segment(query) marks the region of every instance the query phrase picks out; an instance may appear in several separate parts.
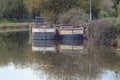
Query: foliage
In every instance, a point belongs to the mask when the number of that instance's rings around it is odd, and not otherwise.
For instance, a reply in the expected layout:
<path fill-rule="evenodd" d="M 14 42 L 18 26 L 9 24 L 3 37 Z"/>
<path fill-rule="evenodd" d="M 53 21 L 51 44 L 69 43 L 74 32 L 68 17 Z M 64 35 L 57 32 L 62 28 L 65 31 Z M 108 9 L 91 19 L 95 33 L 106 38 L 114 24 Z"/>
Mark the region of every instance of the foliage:
<path fill-rule="evenodd" d="M 72 23 L 70 24 L 80 23 L 82 21 L 83 22 L 87 22 L 89 17 L 88 18 L 88 14 L 87 14 L 82 10 L 78 8 L 74 8 L 70 10 L 65 13 L 60 15 L 59 18 L 59 23 L 68 23 L 66 24 Z M 73 17 L 73 15 L 74 15 L 74 16 Z"/>
<path fill-rule="evenodd" d="M 114 7 L 117 17 L 118 15 L 118 7 L 120 0 L 112 0 L 113 4 L 114 4 L 113 9 Z"/>
<path fill-rule="evenodd" d="M 99 18 L 98 17 L 98 15 L 100 11 L 100 8 L 102 0 L 91 0 L 92 2 L 91 6 L 92 4 L 92 15 L 93 19 Z M 80 4 L 79 2 L 80 9 L 81 7 L 85 12 L 89 14 L 90 12 L 90 0 L 79 0 Z"/>
<path fill-rule="evenodd" d="M 78 7 L 85 11 L 85 13 L 89 13 L 90 12 L 89 9 L 89 0 L 0 0 L 0 20 L 4 19 L 4 18 L 8 20 L 15 21 L 19 21 L 30 20 L 35 18 L 35 16 L 42 16 L 46 18 L 47 20 L 52 21 L 56 23 L 58 18 L 60 14 L 66 13 L 68 11 L 73 8 L 77 8 Z M 97 0 L 92 2 L 92 6 L 93 18 L 98 18 L 98 16 L 100 9 L 100 5 L 101 1 Z"/>
<path fill-rule="evenodd" d="M 46 12 L 51 13 L 52 13 L 51 18 L 51 20 L 55 23 L 56 23 L 58 18 L 59 14 L 63 13 L 76 6 L 77 2 L 77 0 L 46 0 L 44 3 L 43 8 L 44 6 L 44 12 L 48 11 Z"/>
<path fill-rule="evenodd" d="M 46 21 L 51 21 L 55 23 L 56 23 L 58 19 L 61 14 L 64 14 L 71 10 L 73 8 L 78 8 L 78 7 L 83 10 L 86 14 L 89 14 L 90 12 L 90 0 L 0 0 L 0 20 L 7 19 L 5 20 L 14 21 L 30 21 L 34 19 L 36 15 L 37 16 L 41 16 L 46 17 L 44 18 L 48 20 Z M 92 0 L 92 17 L 93 19 L 97 19 L 99 18 L 99 14 L 103 13 L 103 11 L 101 9 L 101 4 L 105 1 L 103 0 Z M 118 5 L 120 0 L 112 0 L 112 1 L 114 4 L 114 8 L 119 15 L 119 7 Z M 110 12 L 110 15 L 108 11 L 107 14 L 105 10 L 105 17 L 108 13 L 109 16 L 114 15 L 114 13 Z"/>
<path fill-rule="evenodd" d="M 105 11 L 100 11 L 99 17 L 102 18 L 110 17 L 110 15 Z"/>
<path fill-rule="evenodd" d="M 105 18 L 116 17 L 116 16 L 115 12 L 111 11 L 101 10 L 99 14 L 99 18 Z"/>
<path fill-rule="evenodd" d="M 118 7 L 117 5 L 118 11 L 118 17 L 120 17 L 120 1 Z"/>
<path fill-rule="evenodd" d="M 102 20 L 97 20 L 90 23 L 89 26 L 88 40 L 90 45 L 95 45 L 93 44 L 97 45 L 95 44 L 100 45 L 111 45 L 111 42 L 115 40 L 119 37 L 120 33 L 119 34 L 120 29 L 119 25 L 120 27 L 120 21 L 115 19 L 110 19 L 110 17 L 108 21 L 108 19 Z"/>
<path fill-rule="evenodd" d="M 30 13 L 32 18 L 35 18 L 35 16 L 40 16 L 40 14 L 42 7 L 43 0 L 23 0 L 23 4 L 24 2 L 25 7 L 29 13 Z"/>
<path fill-rule="evenodd" d="M 27 12 L 23 4 L 23 0 L 0 0 L 1 5 L 0 6 L 0 11 L 1 9 L 0 15 L 1 13 L 1 19 L 4 18 L 8 19 L 6 20 L 18 21 L 16 20 L 22 21 L 20 20 L 26 19 Z"/>

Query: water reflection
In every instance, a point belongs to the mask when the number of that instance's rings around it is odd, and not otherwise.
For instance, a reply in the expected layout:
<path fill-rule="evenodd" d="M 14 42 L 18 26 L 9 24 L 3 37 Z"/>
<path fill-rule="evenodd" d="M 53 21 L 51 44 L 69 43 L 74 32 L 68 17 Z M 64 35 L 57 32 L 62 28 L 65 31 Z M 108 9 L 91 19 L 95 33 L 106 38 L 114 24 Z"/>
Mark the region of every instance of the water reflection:
<path fill-rule="evenodd" d="M 85 51 L 85 46 L 83 46 L 83 41 L 78 41 L 72 40 L 62 41 L 48 40 L 32 40 L 32 51 L 35 52 L 44 52 L 42 53 L 50 52 L 55 53 L 55 52 L 70 53 L 78 53 L 83 52 L 84 49 Z"/>
<path fill-rule="evenodd" d="M 57 50 L 57 45 L 56 41 L 50 40 L 32 40 L 32 51 L 35 52 L 40 52 L 38 51 L 45 52 L 56 52 Z"/>
<path fill-rule="evenodd" d="M 81 42 L 71 41 L 59 41 L 61 42 L 53 41 L 38 41 L 40 40 L 35 41 L 31 41 L 32 44 L 29 44 L 29 36 L 28 32 L 17 32 L 13 33 L 4 33 L 0 34 L 0 79 L 3 80 L 10 80 L 8 79 L 15 80 L 20 80 L 17 78 L 20 78 L 22 80 L 120 80 L 120 56 L 116 54 L 116 52 L 107 47 L 91 47 L 90 49 L 86 49 L 82 44 Z M 24 77 L 23 75 L 24 73 Z"/>

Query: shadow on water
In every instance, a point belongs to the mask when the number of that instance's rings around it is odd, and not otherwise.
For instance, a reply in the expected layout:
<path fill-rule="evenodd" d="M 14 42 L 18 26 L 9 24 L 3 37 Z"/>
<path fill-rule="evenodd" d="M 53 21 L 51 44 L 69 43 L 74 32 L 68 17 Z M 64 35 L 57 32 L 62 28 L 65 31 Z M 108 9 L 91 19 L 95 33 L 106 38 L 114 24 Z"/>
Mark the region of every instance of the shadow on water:
<path fill-rule="evenodd" d="M 29 68 L 33 71 L 34 71 L 33 75 L 37 75 L 38 76 L 37 80 L 112 80 L 119 80 L 120 78 L 120 56 L 116 54 L 116 52 L 110 48 L 106 47 L 95 46 L 88 49 L 82 44 L 84 42 L 76 41 L 47 41 L 33 40 L 29 40 L 29 33 L 27 32 L 16 32 L 12 33 L 1 33 L 0 36 L 0 69 L 4 67 L 9 66 L 12 64 L 13 64 L 17 71 L 18 68 L 26 69 Z M 27 75 L 25 75 L 29 77 L 31 76 Z M 31 42 L 31 43 L 28 42 L 32 41 Z"/>

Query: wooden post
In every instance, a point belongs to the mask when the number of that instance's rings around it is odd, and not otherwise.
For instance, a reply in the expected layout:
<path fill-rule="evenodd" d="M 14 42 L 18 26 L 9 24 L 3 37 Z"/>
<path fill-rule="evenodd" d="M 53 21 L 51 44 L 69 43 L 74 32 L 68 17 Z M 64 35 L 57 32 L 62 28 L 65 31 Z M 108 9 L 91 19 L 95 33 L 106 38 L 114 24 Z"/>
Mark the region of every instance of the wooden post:
<path fill-rule="evenodd" d="M 29 25 L 29 42 L 32 46 L 32 36 L 33 38 L 32 33 L 32 25 Z"/>
<path fill-rule="evenodd" d="M 72 29 L 72 41 L 73 39 L 73 27 Z"/>

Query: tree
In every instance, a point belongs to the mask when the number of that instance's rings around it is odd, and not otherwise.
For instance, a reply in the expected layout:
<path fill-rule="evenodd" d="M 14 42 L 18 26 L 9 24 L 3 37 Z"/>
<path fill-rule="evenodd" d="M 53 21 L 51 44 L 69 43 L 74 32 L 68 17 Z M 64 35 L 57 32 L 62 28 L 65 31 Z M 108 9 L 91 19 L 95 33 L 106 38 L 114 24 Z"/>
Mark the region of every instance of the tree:
<path fill-rule="evenodd" d="M 17 21 L 21 21 L 22 19 L 26 19 L 27 12 L 23 4 L 23 0 L 0 0 L 0 10 L 1 18 L 6 18 L 8 20 Z"/>
<path fill-rule="evenodd" d="M 79 26 L 79 24 L 87 22 L 89 18 L 88 15 L 89 14 L 87 14 L 82 10 L 78 8 L 74 8 L 72 9 L 71 9 L 65 13 L 59 16 L 59 21 L 60 23 L 71 24 L 78 24 Z M 73 17 L 73 15 L 74 15 L 74 16 Z"/>
<path fill-rule="evenodd" d="M 102 0 L 92 0 L 92 16 L 94 19 L 98 18 L 98 15 L 100 11 L 100 8 Z M 78 3 L 79 7 L 85 11 L 85 12 L 89 14 L 90 12 L 90 0 L 79 0 Z"/>
<path fill-rule="evenodd" d="M 44 12 L 48 11 L 48 13 L 52 13 L 52 19 L 54 23 L 56 23 L 58 19 L 59 14 L 65 13 L 67 11 L 72 8 L 76 6 L 77 2 L 77 0 L 47 0 L 43 3 L 45 3 L 45 5 L 43 5 L 45 10 L 44 11 Z"/>
<path fill-rule="evenodd" d="M 35 18 L 35 16 L 40 16 L 40 14 L 42 7 L 43 0 L 24 0 L 24 4 L 29 13 L 31 14 L 32 18 Z"/>
<path fill-rule="evenodd" d="M 120 2 L 118 6 L 117 5 L 118 10 L 117 15 L 118 13 L 118 17 L 120 17 Z"/>
<path fill-rule="evenodd" d="M 3 18 L 3 13 L 5 9 L 4 10 L 5 6 L 5 0 L 0 0 L 0 20 L 4 19 Z"/>
<path fill-rule="evenodd" d="M 120 0 L 112 0 L 113 4 L 114 4 L 113 9 L 114 7 L 117 17 L 118 15 L 118 7 Z"/>

